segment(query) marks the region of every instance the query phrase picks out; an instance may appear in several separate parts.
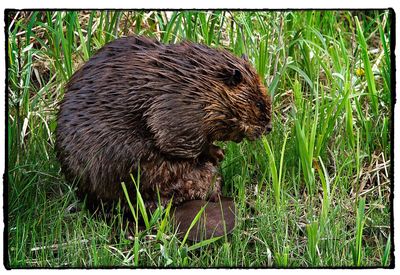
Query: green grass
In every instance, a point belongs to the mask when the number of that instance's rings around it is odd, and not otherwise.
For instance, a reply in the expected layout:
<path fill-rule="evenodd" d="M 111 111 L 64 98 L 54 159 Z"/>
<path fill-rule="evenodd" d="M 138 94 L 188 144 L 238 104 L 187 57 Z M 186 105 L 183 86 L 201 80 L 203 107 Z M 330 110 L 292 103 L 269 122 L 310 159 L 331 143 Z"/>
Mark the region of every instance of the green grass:
<path fill-rule="evenodd" d="M 83 12 L 14 11 L 7 14 L 8 107 L 8 255 L 10 267 L 101 267 L 110 266 L 151 267 L 212 267 L 216 266 L 235 267 L 390 266 L 393 260 L 391 256 L 390 183 L 391 165 L 391 83 L 390 34 L 391 18 L 389 11 L 300 11 L 268 12 L 192 11 L 188 12 L 96 11 Z M 110 221 L 91 216 L 77 199 L 74 190 L 63 178 L 54 150 L 57 105 L 63 97 L 65 83 L 77 68 L 106 43 L 118 37 L 135 33 L 147 35 L 169 44 L 187 39 L 215 47 L 226 47 L 237 55 L 246 54 L 259 73 L 274 99 L 273 132 L 256 142 L 229 143 L 221 144 L 227 154 L 220 168 L 225 182 L 223 189 L 225 195 L 234 197 L 237 205 L 238 225 L 228 237 L 194 244 L 176 237 L 169 215 L 170 207 L 159 210 L 145 218 L 145 229 L 134 228 L 135 238 L 127 238 L 121 215 L 116 214 Z M 144 212 L 142 201 L 132 202 L 132 211 L 137 217 Z M 125 182 L 126 188 L 136 188 L 134 182 Z"/>

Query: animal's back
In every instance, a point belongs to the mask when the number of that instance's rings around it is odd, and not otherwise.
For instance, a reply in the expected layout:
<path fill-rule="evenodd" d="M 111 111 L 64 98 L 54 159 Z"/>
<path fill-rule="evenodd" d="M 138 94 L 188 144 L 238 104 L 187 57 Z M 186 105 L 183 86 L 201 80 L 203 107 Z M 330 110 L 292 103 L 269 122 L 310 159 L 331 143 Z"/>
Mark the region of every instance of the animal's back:
<path fill-rule="evenodd" d="M 56 143 L 58 155 L 64 172 L 70 182 L 78 181 L 81 193 L 91 193 L 105 200 L 113 200 L 120 195 L 119 183 L 124 180 L 129 181 L 129 172 L 136 173 L 131 169 L 136 166 L 142 152 L 151 150 L 151 139 L 148 131 L 141 122 L 141 111 L 139 104 L 145 105 L 146 96 L 136 96 L 135 106 L 130 106 L 127 97 L 133 97 L 139 89 L 133 88 L 141 83 L 140 77 L 143 73 L 137 71 L 142 57 L 147 52 L 163 46 L 147 38 L 137 37 L 130 37 L 116 40 L 105 46 L 75 73 L 66 86 L 66 92 L 59 111 Z"/>

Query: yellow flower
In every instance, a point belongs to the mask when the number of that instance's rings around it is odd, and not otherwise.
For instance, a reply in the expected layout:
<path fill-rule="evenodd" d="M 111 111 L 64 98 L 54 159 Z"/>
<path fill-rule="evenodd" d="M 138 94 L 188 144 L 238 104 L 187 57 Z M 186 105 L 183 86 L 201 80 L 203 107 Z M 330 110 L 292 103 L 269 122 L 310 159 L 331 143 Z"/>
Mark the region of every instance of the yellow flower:
<path fill-rule="evenodd" d="M 359 77 L 364 76 L 365 72 L 363 68 L 360 67 L 356 69 L 356 75 Z"/>

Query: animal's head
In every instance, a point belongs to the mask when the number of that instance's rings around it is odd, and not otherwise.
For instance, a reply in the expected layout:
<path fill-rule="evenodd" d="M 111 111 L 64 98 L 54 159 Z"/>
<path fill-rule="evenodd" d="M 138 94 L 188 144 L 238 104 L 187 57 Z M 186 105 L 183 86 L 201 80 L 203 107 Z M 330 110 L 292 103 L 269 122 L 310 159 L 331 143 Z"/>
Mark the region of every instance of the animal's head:
<path fill-rule="evenodd" d="M 216 140 L 231 140 L 239 143 L 244 138 L 251 140 L 258 139 L 261 135 L 269 133 L 272 129 L 271 118 L 272 107 L 271 98 L 261 81 L 256 71 L 248 61 L 247 58 L 239 58 L 226 51 L 220 51 L 221 62 L 216 68 L 218 71 L 218 76 L 219 84 L 214 84 L 219 97 L 217 101 L 209 101 L 212 103 L 206 108 L 209 118 L 215 122 L 219 120 L 219 125 L 224 130 L 216 136 Z"/>

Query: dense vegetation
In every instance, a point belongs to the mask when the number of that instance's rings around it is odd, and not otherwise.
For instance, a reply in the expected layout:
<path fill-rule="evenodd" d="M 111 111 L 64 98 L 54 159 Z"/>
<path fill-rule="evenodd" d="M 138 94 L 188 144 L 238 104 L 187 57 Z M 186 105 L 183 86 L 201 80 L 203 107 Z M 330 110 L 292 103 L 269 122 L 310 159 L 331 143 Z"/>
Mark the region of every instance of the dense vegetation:
<path fill-rule="evenodd" d="M 11 11 L 6 14 L 8 40 L 7 44 L 8 162 L 8 254 L 10 267 L 119 266 L 257 267 L 364 266 L 389 266 L 391 262 L 391 135 L 392 111 L 391 48 L 391 16 L 389 11 L 324 11 L 244 12 L 216 11 L 212 12 L 114 11 Z M 220 168 L 225 181 L 224 194 L 235 198 L 238 209 L 238 224 L 233 233 L 226 238 L 193 244 L 177 238 L 165 209 L 148 218 L 147 228 L 131 239 L 127 238 L 118 215 L 110 221 L 91 216 L 77 199 L 73 189 L 63 178 L 54 151 L 57 105 L 63 97 L 65 84 L 76 69 L 108 41 L 134 33 L 148 35 L 166 43 L 173 43 L 186 39 L 217 47 L 224 47 L 239 55 L 246 54 L 257 69 L 274 99 L 273 132 L 257 142 L 227 143 L 222 145 L 227 155 Z M 126 183 L 127 188 L 133 188 L 133 183 Z"/>

